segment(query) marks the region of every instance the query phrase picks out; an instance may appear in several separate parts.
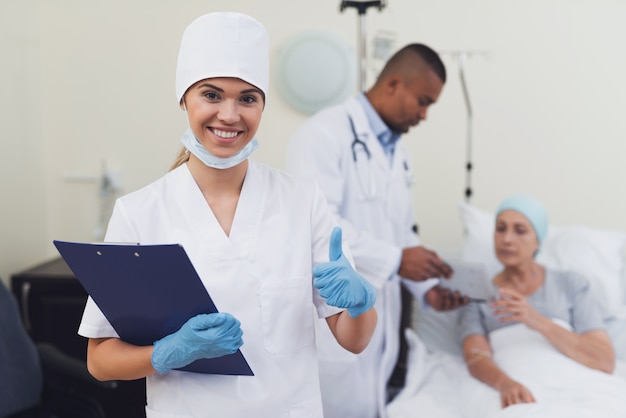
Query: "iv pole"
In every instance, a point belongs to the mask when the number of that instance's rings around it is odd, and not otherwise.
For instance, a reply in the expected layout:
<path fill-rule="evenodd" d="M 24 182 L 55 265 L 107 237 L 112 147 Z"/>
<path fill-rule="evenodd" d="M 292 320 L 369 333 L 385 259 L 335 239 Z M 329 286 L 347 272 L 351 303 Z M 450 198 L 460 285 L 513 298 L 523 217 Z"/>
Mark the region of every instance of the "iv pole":
<path fill-rule="evenodd" d="M 352 7 L 356 8 L 359 16 L 358 26 L 359 38 L 359 43 L 358 47 L 359 53 L 359 63 L 360 67 L 359 76 L 359 88 L 362 93 L 366 90 L 366 74 L 367 66 L 366 43 L 366 23 L 365 16 L 368 8 L 373 7 L 377 7 L 380 11 L 385 7 L 386 3 L 385 1 L 342 1 L 340 5 L 340 12 L 343 12 L 347 8 Z"/>
<path fill-rule="evenodd" d="M 465 195 L 467 203 L 470 203 L 470 199 L 472 194 L 471 183 L 471 179 L 472 163 L 471 159 L 472 155 L 472 121 L 473 113 L 466 81 L 465 76 L 465 64 L 466 52 L 462 50 L 459 54 L 459 73 L 467 114 L 467 118 L 466 161 L 467 159 L 466 168 L 467 171 L 466 176 L 466 184 Z"/>
<path fill-rule="evenodd" d="M 473 114 L 473 110 L 466 78 L 466 59 L 476 55 L 481 55 L 487 57 L 491 55 L 485 51 L 461 50 L 455 51 L 443 51 L 439 54 L 446 54 L 458 59 L 459 65 L 459 74 L 463 97 L 466 110 L 466 119 L 467 123 L 466 130 L 466 186 L 464 192 L 466 202 L 469 203 L 473 193 L 471 186 L 471 176 L 473 168 L 472 157 L 472 148 Z"/>

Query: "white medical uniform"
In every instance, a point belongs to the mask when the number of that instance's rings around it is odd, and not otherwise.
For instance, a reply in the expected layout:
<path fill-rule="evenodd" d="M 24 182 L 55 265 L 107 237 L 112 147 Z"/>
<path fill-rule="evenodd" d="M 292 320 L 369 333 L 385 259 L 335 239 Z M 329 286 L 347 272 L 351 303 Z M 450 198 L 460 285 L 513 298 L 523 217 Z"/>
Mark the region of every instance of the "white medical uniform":
<path fill-rule="evenodd" d="M 318 345 L 324 413 L 326 418 L 372 418 L 385 415 L 386 387 L 398 357 L 401 308 L 401 280 L 397 273 L 403 248 L 419 245 L 420 241 L 413 229 L 415 224 L 411 190 L 412 176 L 408 152 L 401 139 L 397 142 L 392 164 L 375 134 L 371 131 L 364 109 L 356 98 L 350 98 L 343 104 L 322 110 L 306 121 L 291 138 L 287 151 L 286 167 L 289 172 L 308 178 L 314 178 L 322 189 L 333 211 L 338 215 L 345 239 L 349 242 L 356 269 L 377 288 L 376 308 L 378 316 L 377 327 L 369 345 L 361 354 L 356 355 L 341 349 L 328 330 L 318 325 Z M 354 160 L 353 147 L 354 136 L 348 116 L 352 118 L 356 132 L 367 147 L 372 157 L 369 161 L 360 145 L 356 147 L 357 164 Z M 423 287 L 422 293 L 433 285 L 428 284 Z"/>
<path fill-rule="evenodd" d="M 267 417 L 322 417 L 322 410 L 314 334 L 314 308 L 322 319 L 341 310 L 328 306 L 312 284 L 312 264 L 328 261 L 329 239 L 336 221 L 317 185 L 296 181 L 286 174 L 250 160 L 230 235 L 224 233 L 185 164 L 140 190 L 118 199 L 107 232 L 106 241 L 150 244 L 181 243 L 219 310 L 230 313 L 241 322 L 244 343 L 241 350 L 256 376 L 226 376 L 174 371 L 147 376 L 147 418 L 176 417 Z M 96 305 L 89 298 L 79 331 L 86 338 L 118 336 Z"/>

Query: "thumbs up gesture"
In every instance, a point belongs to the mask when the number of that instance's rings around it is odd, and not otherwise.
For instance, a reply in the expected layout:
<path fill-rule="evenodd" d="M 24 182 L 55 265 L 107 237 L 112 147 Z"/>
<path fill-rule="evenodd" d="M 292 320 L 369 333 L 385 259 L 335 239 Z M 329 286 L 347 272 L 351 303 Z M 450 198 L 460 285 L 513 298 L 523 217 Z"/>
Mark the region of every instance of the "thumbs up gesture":
<path fill-rule="evenodd" d="M 354 319 L 368 310 L 374 305 L 376 298 L 376 292 L 372 285 L 355 271 L 343 254 L 342 247 L 342 229 L 336 226 L 332 232 L 329 251 L 329 262 L 316 265 L 313 269 L 314 285 L 319 291 L 321 296 L 325 298 L 329 305 L 343 308 L 347 308 L 349 315 Z"/>

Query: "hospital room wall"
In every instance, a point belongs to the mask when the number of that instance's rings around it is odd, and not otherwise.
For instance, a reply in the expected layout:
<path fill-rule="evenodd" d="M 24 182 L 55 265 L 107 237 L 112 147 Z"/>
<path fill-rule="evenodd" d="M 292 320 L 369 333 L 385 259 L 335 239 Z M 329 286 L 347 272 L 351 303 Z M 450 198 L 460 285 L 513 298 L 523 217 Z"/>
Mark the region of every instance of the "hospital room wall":
<path fill-rule="evenodd" d="M 466 61 L 466 74 L 474 113 L 471 185 L 475 193 L 470 202 L 485 209 L 493 209 L 504 196 L 516 192 L 534 193 L 548 205 L 553 223 L 562 225 L 575 223 L 626 230 L 626 199 L 623 194 L 626 117 L 626 57 L 623 53 L 625 2 L 605 0 L 530 0 L 522 2 L 511 0 L 442 1 L 390 0 L 382 13 L 372 8 L 367 12 L 368 49 L 379 30 L 391 31 L 396 37 L 395 48 L 414 41 L 427 43 L 441 52 L 450 76 L 438 103 L 429 110 L 428 119 L 406 136 L 414 159 L 416 212 L 425 244 L 438 248 L 457 248 L 463 239 L 457 204 L 463 200 L 466 178 L 466 114 L 458 73 L 458 61 L 450 51 L 466 50 L 476 53 Z M 177 48 L 183 28 L 193 17 L 210 10 L 235 10 L 252 14 L 268 26 L 273 58 L 290 38 L 308 29 L 323 29 L 340 37 L 356 49 L 358 19 L 353 8 L 339 13 L 339 0 L 267 0 L 157 2 L 145 0 L 100 2 L 79 0 L 1 0 L 0 5 L 1 96 L 0 153 L 3 157 L 0 187 L 0 276 L 6 280 L 11 273 L 56 255 L 51 239 L 98 240 L 100 226 L 99 180 L 105 166 L 119 181 L 120 193 L 130 192 L 165 174 L 179 147 L 179 138 L 187 125 L 174 99 L 174 77 Z M 255 158 L 281 168 L 287 139 L 306 116 L 291 108 L 280 96 L 272 78 Z M 368 71 L 368 85 L 374 78 L 375 70 Z"/>

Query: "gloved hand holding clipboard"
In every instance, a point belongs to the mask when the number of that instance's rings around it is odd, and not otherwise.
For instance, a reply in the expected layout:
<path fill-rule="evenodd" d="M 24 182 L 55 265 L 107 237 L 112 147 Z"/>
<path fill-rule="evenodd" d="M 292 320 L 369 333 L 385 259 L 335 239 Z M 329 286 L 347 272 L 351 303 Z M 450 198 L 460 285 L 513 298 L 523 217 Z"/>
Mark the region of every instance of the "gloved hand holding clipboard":
<path fill-rule="evenodd" d="M 182 246 L 177 244 L 149 245 L 66 242 L 55 240 L 54 244 L 65 261 L 90 296 L 98 306 L 123 341 L 140 346 L 151 345 L 156 341 L 179 330 L 186 321 L 199 314 L 218 313 L 217 309 Z M 231 375 L 254 375 L 241 351 L 237 349 L 236 353 L 214 358 L 203 358 L 179 369 L 192 372 Z"/>

